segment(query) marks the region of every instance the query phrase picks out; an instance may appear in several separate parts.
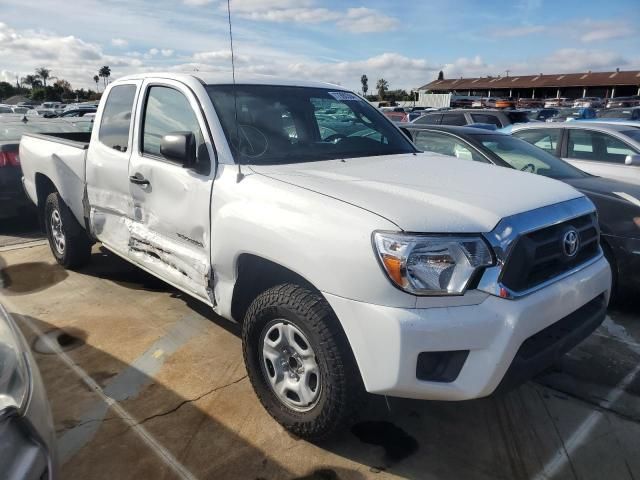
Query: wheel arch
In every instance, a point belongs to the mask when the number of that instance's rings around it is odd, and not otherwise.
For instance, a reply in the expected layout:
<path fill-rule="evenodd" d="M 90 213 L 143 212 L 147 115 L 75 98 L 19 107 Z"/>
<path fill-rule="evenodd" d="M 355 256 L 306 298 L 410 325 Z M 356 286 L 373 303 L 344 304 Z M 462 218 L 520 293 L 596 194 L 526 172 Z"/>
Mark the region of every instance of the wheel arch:
<path fill-rule="evenodd" d="M 49 177 L 42 173 L 36 173 L 35 180 L 37 207 L 40 225 L 44 231 L 44 209 L 47 197 L 52 193 L 57 192 L 58 190 L 54 183 Z"/>

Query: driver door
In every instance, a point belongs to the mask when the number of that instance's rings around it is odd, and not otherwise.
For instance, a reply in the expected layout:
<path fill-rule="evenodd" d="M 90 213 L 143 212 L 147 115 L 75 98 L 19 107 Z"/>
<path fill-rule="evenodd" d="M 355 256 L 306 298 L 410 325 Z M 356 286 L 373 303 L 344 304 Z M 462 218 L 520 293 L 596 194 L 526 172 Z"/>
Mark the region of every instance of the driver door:
<path fill-rule="evenodd" d="M 130 229 L 129 248 L 129 257 L 166 281 L 208 303 L 212 303 L 209 290 L 210 264 L 210 216 L 211 194 L 214 172 L 214 155 L 211 139 L 204 133 L 208 131 L 197 99 L 189 88 L 177 81 L 165 80 L 148 80 L 143 84 L 142 99 L 139 103 L 138 122 L 136 133 L 137 145 L 133 150 L 129 164 L 129 182 L 133 216 Z M 194 164 L 189 165 L 167 158 L 161 151 L 162 138 L 167 134 L 178 133 L 192 133 L 195 138 L 197 159 Z"/>

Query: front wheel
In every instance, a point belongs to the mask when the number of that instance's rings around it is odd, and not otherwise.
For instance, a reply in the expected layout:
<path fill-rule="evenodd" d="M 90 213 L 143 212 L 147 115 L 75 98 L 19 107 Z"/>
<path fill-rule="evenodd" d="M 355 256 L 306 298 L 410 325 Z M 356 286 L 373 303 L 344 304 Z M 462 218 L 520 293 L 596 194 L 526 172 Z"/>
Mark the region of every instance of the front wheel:
<path fill-rule="evenodd" d="M 54 192 L 47 197 L 44 208 L 44 223 L 50 248 L 57 262 L 66 268 L 79 268 L 89 262 L 91 251 L 92 242 L 82 227 L 75 218 L 58 193 Z"/>
<path fill-rule="evenodd" d="M 359 372 L 346 338 L 335 315 L 326 301 L 320 294 L 300 286 L 291 284 L 284 284 L 272 288 L 262 293 L 253 301 L 246 314 L 243 325 L 243 350 L 245 363 L 253 388 L 266 410 L 289 431 L 301 437 L 312 440 L 318 440 L 329 436 L 347 424 L 362 398 L 364 390 Z"/>

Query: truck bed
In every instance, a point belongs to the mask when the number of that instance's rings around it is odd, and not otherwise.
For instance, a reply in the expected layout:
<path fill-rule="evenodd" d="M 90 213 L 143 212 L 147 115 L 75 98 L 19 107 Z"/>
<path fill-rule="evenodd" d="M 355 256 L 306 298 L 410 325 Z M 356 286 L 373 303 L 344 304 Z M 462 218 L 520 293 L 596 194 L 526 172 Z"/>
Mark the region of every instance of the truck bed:
<path fill-rule="evenodd" d="M 56 133 L 26 133 L 22 136 L 29 136 L 53 142 L 59 143 L 78 148 L 86 149 L 88 148 L 91 136 L 91 132 L 58 132 Z"/>
<path fill-rule="evenodd" d="M 22 170 L 24 187 L 30 198 L 34 203 L 38 203 L 38 189 L 41 183 L 38 179 L 46 178 L 50 181 L 81 224 L 83 224 L 84 212 L 82 202 L 84 195 L 86 177 L 85 175 L 86 159 L 91 133 L 87 132 L 68 132 L 64 133 L 24 133 L 20 142 L 19 153 Z"/>

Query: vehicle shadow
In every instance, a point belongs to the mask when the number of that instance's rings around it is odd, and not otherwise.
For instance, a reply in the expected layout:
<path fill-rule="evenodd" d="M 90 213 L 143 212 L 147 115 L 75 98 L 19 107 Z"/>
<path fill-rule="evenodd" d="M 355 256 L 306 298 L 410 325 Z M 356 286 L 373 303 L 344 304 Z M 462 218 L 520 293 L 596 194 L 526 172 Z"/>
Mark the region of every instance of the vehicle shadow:
<path fill-rule="evenodd" d="M 367 477 L 387 473 L 409 478 L 477 478 L 481 479 L 612 477 L 627 475 L 621 468 L 639 469 L 625 466 L 630 458 L 634 458 L 634 446 L 640 439 L 640 427 L 636 424 L 624 425 L 623 439 L 614 450 L 609 443 L 598 443 L 598 438 L 614 435 L 619 427 L 608 415 L 636 418 L 640 380 L 636 368 L 640 361 L 640 352 L 615 344 L 601 335 L 593 335 L 573 352 L 557 368 L 505 395 L 465 402 L 426 402 L 370 395 L 354 423 L 348 426 L 343 434 L 316 445 L 332 459 L 334 455 L 366 467 Z M 166 292 L 183 302 L 195 313 L 236 336 L 240 336 L 239 326 L 215 315 L 210 308 L 103 249 L 96 249 L 91 262 L 81 273 L 106 279 L 132 289 Z M 206 434 L 199 433 L 200 443 L 218 446 L 240 444 L 240 449 L 248 448 L 244 465 L 242 459 L 232 465 L 243 473 L 237 478 L 247 478 L 257 471 L 253 457 L 262 455 L 269 466 L 278 456 L 270 449 L 255 451 L 223 428 L 223 438 L 230 436 L 229 442 L 216 440 L 218 421 L 207 418 L 213 424 Z M 312 470 L 310 475 L 326 475 L 306 478 L 331 478 L 335 472 L 339 478 L 356 478 L 361 473 L 329 467 L 328 471 Z M 639 311 L 633 302 L 626 310 L 610 310 L 611 318 L 623 317 L 630 324 Z M 255 474 L 260 479 L 285 478 L 292 473 L 282 466 L 273 474 Z M 182 401 L 167 388 L 165 406 Z M 237 401 L 255 400 L 252 392 L 247 389 Z M 267 414 L 260 409 L 253 421 L 261 424 Z M 215 458 L 229 454 L 229 450 L 221 448 L 212 454 Z M 585 456 L 604 459 L 595 467 Z M 288 436 L 280 429 L 275 441 Z M 106 374 L 97 371 L 94 376 L 101 379 Z M 205 447 L 199 454 L 209 456 Z M 138 396 L 144 402 L 146 391 Z M 219 419 L 229 414 L 221 411 Z M 202 459 L 192 460 L 199 465 Z"/>
<path fill-rule="evenodd" d="M 45 321 L 13 313 L 14 317 L 30 343 L 46 387 L 53 413 L 62 465 L 60 478 L 79 479 L 140 479 L 181 478 L 224 479 L 228 478 L 331 480 L 364 478 L 358 471 L 340 466 L 325 465 L 307 470 L 303 468 L 291 469 L 281 463 L 276 452 L 265 452 L 219 421 L 219 417 L 243 416 L 246 402 L 229 403 L 222 397 L 236 395 L 230 391 L 224 394 L 225 389 L 237 388 L 246 378 L 215 387 L 198 398 L 185 398 L 161 383 L 149 371 L 149 358 L 142 362 L 126 363 L 85 341 L 87 335 L 77 329 L 70 331 L 61 331 Z M 298 441 L 286 435 L 279 429 L 264 430 L 256 440 L 273 444 L 279 448 L 297 448 Z M 208 403 L 216 400 L 228 408 L 220 412 L 206 410 Z M 42 335 L 59 342 L 55 349 L 43 349 Z"/>
<path fill-rule="evenodd" d="M 27 208 L 20 216 L 13 217 L 0 220 L 0 246 L 9 246 L 26 241 L 40 239 L 45 235 L 41 232 L 36 209 Z"/>

